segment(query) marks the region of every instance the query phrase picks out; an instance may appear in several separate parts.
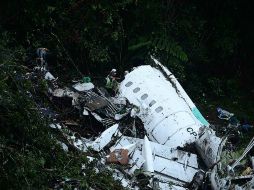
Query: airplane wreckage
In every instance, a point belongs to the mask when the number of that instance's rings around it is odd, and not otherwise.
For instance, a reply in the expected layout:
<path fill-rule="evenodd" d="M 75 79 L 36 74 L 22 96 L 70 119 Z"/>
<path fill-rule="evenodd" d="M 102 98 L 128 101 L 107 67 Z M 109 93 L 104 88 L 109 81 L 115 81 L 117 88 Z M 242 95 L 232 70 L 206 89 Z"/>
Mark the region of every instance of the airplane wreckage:
<path fill-rule="evenodd" d="M 47 69 L 45 61 L 39 51 L 41 62 L 33 69 L 48 81 L 48 93 L 54 99 L 60 100 L 64 98 L 71 98 L 71 103 L 79 112 L 82 118 L 92 117 L 101 123 L 104 128 L 93 133 L 82 136 L 70 130 L 67 126 L 76 124 L 65 122 L 60 122 L 54 119 L 50 127 L 62 132 L 69 144 L 81 151 L 87 152 L 91 151 L 98 152 L 100 159 L 91 156 L 89 159 L 98 163 L 97 173 L 101 165 L 112 171 L 115 179 L 120 180 L 123 186 L 129 189 L 174 189 L 178 190 L 187 189 L 233 189 L 237 190 L 248 189 L 254 189 L 254 177 L 253 173 L 254 157 L 250 157 L 249 173 L 245 171 L 245 176 L 238 167 L 242 160 L 249 160 L 246 156 L 254 144 L 254 138 L 240 156 L 234 159 L 226 159 L 229 151 L 227 147 L 227 136 L 221 137 L 217 136 L 216 132 L 201 114 L 172 73 L 158 61 L 152 57 L 154 64 L 138 66 L 124 76 L 123 81 L 119 83 L 118 92 L 112 97 L 102 88 L 97 87 L 89 81 L 79 82 L 69 87 L 60 87 L 57 80 Z M 143 187 L 139 187 L 137 174 L 143 174 L 147 180 Z M 62 142 L 64 150 L 68 151 L 68 146 Z M 113 163 L 120 167 L 110 167 Z"/>

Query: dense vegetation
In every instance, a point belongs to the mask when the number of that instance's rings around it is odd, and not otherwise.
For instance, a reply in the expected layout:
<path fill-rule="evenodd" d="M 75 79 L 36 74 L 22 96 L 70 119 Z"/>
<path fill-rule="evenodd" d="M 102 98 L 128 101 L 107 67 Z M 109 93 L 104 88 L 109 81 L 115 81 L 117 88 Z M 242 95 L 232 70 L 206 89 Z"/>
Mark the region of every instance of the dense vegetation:
<path fill-rule="evenodd" d="M 1 175 L 0 186 L 15 189 L 22 187 L 33 188 L 49 187 L 52 181 L 62 178 L 68 178 L 83 179 L 81 186 L 85 188 L 91 186 L 103 189 L 104 182 L 109 189 L 111 182 L 107 173 L 108 182 L 103 181 L 103 175 L 99 176 L 91 173 L 87 179 L 79 174 L 80 163 L 85 162 L 85 155 L 75 152 L 64 153 L 53 139 L 47 126 L 48 122 L 47 118 L 41 118 L 34 100 L 30 98 L 29 93 L 33 91 L 32 82 L 21 77 L 26 72 L 26 68 L 31 62 L 29 61 L 37 47 L 46 47 L 51 50 L 53 56 L 49 61 L 51 70 L 63 80 L 88 76 L 99 78 L 105 76 L 113 67 L 117 68 L 120 74 L 134 66 L 149 62 L 149 56 L 154 55 L 173 71 L 190 95 L 196 102 L 213 111 L 216 105 L 221 105 L 242 116 L 245 115 L 249 120 L 253 120 L 254 108 L 253 96 L 254 92 L 253 84 L 254 62 L 252 47 L 254 39 L 252 24 L 252 9 L 247 2 L 234 0 L 197 1 L 177 0 L 134 0 L 97 1 L 71 0 L 47 0 L 41 1 L 27 0 L 21 1 L 13 0 L 0 3 L 0 123 L 1 127 L 0 150 L 1 165 L 0 170 Z M 45 94 L 44 84 L 37 84 L 41 90 Z M 95 181 L 90 179 L 96 175 L 100 180 Z"/>

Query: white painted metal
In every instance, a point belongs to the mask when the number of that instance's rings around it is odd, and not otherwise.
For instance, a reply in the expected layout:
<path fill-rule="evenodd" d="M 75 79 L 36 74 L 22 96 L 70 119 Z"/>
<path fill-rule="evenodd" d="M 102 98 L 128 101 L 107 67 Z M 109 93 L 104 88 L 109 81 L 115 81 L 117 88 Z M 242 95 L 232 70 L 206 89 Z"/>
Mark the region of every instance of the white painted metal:
<path fill-rule="evenodd" d="M 149 147 L 151 151 L 154 152 L 154 156 L 149 153 L 149 157 L 143 154 L 144 151 L 147 147 L 146 140 L 123 136 L 110 150 L 112 151 L 116 149 L 119 149 L 128 145 L 136 143 L 136 148 L 133 154 L 130 155 L 130 159 L 129 164 L 133 167 L 127 173 L 133 174 L 136 169 L 144 168 L 143 169 L 147 168 L 146 163 L 146 158 L 153 159 L 149 161 L 149 166 L 150 168 L 152 163 L 152 169 L 154 170 L 153 175 L 163 181 L 168 182 L 172 182 L 175 184 L 182 184 L 191 182 L 196 172 L 198 171 L 197 156 L 194 154 L 175 149 L 171 149 L 167 146 L 152 142 L 147 141 L 150 143 Z"/>
<path fill-rule="evenodd" d="M 160 190 L 185 190 L 187 189 L 179 186 L 178 186 L 166 183 L 164 183 L 160 182 L 159 185 Z"/>
<path fill-rule="evenodd" d="M 61 129 L 62 128 L 60 124 L 53 124 L 53 123 L 49 125 L 51 128 L 57 129 Z"/>
<path fill-rule="evenodd" d="M 206 128 L 205 127 L 204 132 L 198 139 L 195 143 L 197 149 L 203 159 L 203 160 L 209 168 L 219 161 L 221 152 L 219 150 L 222 142 L 221 138 L 217 137 L 212 129 L 208 128 Z"/>
<path fill-rule="evenodd" d="M 125 78 L 120 85 L 119 96 L 127 98 L 130 102 L 139 108 L 133 115 L 138 117 L 143 121 L 149 140 L 169 147 L 170 148 L 184 147 L 186 144 L 195 143 L 200 154 L 208 167 L 210 167 L 217 162 L 218 151 L 221 141 L 221 139 L 216 136 L 214 131 L 209 126 L 209 124 L 201 114 L 196 107 L 175 77 L 169 70 L 156 60 L 154 59 L 156 67 L 148 65 L 139 66 L 125 76 Z"/>
<path fill-rule="evenodd" d="M 90 90 L 94 88 L 94 87 L 93 83 L 89 82 L 90 83 L 78 83 L 74 85 L 73 84 L 73 88 L 77 90 L 78 91 L 82 92 Z"/>
<path fill-rule="evenodd" d="M 189 97 L 185 91 L 177 80 L 175 76 L 164 66 L 157 60 L 156 59 L 152 57 L 152 58 L 155 63 L 156 64 L 160 66 L 163 70 L 169 77 L 176 87 L 177 91 L 179 92 L 178 94 L 181 98 L 185 99 L 184 100 L 192 110 L 193 108 L 197 107 L 195 105 Z"/>
<path fill-rule="evenodd" d="M 170 148 L 167 146 L 152 142 L 150 142 L 151 148 L 155 156 L 163 157 L 176 162 L 183 165 L 181 166 L 184 167 L 187 163 L 187 166 L 198 169 L 197 156 L 198 155 L 194 154 L 180 150 L 176 149 Z M 124 147 L 130 144 L 136 144 L 137 149 L 142 150 L 143 144 L 143 139 L 134 138 L 125 136 L 123 136 L 114 146 L 110 148 L 110 151 L 113 151 L 115 149 L 119 149 L 122 147 Z"/>
<path fill-rule="evenodd" d="M 133 71 L 126 75 L 124 81 L 120 84 L 119 97 L 126 97 L 129 101 L 140 109 L 137 115 L 144 123 L 145 128 L 148 134 L 149 139 L 155 142 L 169 146 L 171 148 L 175 148 L 179 146 L 183 146 L 187 143 L 194 142 L 198 136 L 199 129 L 202 125 L 200 121 L 193 115 L 191 108 L 194 108 L 195 106 L 188 97 L 187 94 L 180 91 L 168 80 L 165 77 L 161 71 L 149 65 L 145 65 L 135 68 Z M 179 87 L 181 85 L 177 83 Z"/>
<path fill-rule="evenodd" d="M 152 152 L 151 146 L 149 141 L 147 137 L 145 136 L 144 140 L 144 144 L 142 145 L 144 145 L 142 150 L 142 154 L 145 160 L 144 167 L 143 167 L 145 171 L 150 172 L 150 173 L 154 172 L 154 166 Z"/>
<path fill-rule="evenodd" d="M 55 77 L 49 72 L 46 73 L 44 78 L 47 80 L 52 81 L 50 80 L 55 80 Z"/>
<path fill-rule="evenodd" d="M 88 109 L 87 111 L 84 107 L 83 112 L 82 114 L 86 116 L 89 115 Z"/>
<path fill-rule="evenodd" d="M 118 124 L 116 124 L 107 129 L 93 142 L 92 146 L 93 150 L 98 151 L 102 150 L 112 139 L 112 136 L 117 134 L 118 132 Z"/>
<path fill-rule="evenodd" d="M 189 167 L 184 168 L 183 165 L 180 164 L 171 160 L 170 160 L 156 156 L 155 155 L 154 164 L 154 168 L 155 172 L 162 174 L 184 182 L 191 182 L 194 176 L 197 171 L 196 169 Z"/>

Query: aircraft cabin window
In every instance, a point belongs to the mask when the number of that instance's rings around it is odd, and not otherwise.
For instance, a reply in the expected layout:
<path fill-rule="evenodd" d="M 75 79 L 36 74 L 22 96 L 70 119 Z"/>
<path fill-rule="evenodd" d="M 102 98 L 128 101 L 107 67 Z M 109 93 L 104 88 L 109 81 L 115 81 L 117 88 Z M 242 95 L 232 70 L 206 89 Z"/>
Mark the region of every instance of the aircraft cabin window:
<path fill-rule="evenodd" d="M 140 91 L 140 88 L 138 87 L 134 89 L 133 92 L 136 93 Z"/>
<path fill-rule="evenodd" d="M 148 96 L 148 94 L 143 94 L 141 97 L 142 100 L 145 100 Z"/>
<path fill-rule="evenodd" d="M 153 100 L 149 103 L 149 107 L 152 107 L 156 102 L 157 101 Z"/>
<path fill-rule="evenodd" d="M 162 111 L 163 109 L 164 108 L 160 106 L 158 107 L 154 110 L 158 113 Z"/>
<path fill-rule="evenodd" d="M 127 87 L 130 87 L 133 83 L 130 81 L 124 85 Z"/>

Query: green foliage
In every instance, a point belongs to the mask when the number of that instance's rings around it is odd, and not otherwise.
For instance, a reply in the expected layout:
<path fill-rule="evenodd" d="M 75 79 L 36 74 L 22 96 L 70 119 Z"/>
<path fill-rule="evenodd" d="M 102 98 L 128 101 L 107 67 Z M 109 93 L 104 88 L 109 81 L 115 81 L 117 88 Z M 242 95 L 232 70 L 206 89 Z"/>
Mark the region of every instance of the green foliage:
<path fill-rule="evenodd" d="M 157 49 L 164 52 L 163 53 L 169 54 L 169 55 L 174 57 L 178 59 L 183 62 L 189 61 L 187 55 L 183 50 L 181 46 L 173 40 L 165 36 L 160 38 L 156 38 L 153 40 L 153 44 L 155 48 L 155 52 L 156 50 Z"/>
<path fill-rule="evenodd" d="M 49 122 L 47 118 L 43 117 L 39 111 L 42 105 L 38 105 L 35 99 L 43 99 L 42 95 L 46 89 L 46 82 L 41 79 L 37 80 L 30 78 L 26 74 L 29 69 L 24 65 L 23 60 L 25 53 L 25 49 L 20 46 L 14 46 L 15 48 L 9 49 L 10 44 L 14 43 L 11 37 L 8 33 L 4 33 L 0 44 L 1 51 L 0 56 L 0 126 L 0 161 L 1 159 L 0 170 L 1 175 L 0 182 L 1 189 L 46 189 L 56 186 L 66 189 L 72 189 L 76 187 L 80 189 L 87 189 L 91 187 L 98 189 L 121 189 L 120 185 L 114 181 L 111 174 L 106 171 L 99 174 L 94 171 L 94 163 L 90 164 L 87 163 L 86 154 L 73 151 L 65 152 L 56 141 L 57 135 L 51 131 L 48 126 Z M 63 182 L 69 179 L 76 181 L 76 184 Z M 83 163 L 87 166 L 81 173 Z"/>
<path fill-rule="evenodd" d="M 222 85 L 222 81 L 220 79 L 216 78 L 209 78 L 208 81 L 209 88 L 212 90 L 212 94 L 213 94 L 217 96 L 223 96 L 222 92 L 223 94 Z"/>
<path fill-rule="evenodd" d="M 40 2 L 28 0 L 20 2 L 12 1 L 4 3 L 6 8 L 1 11 L 2 19 L 2 28 L 7 29 L 12 28 L 13 37 L 20 43 L 30 48 L 45 46 L 56 54 L 58 69 L 70 73 L 78 68 L 83 75 L 94 75 L 105 74 L 113 67 L 118 68 L 120 72 L 143 63 L 150 54 L 154 54 L 162 60 L 164 64 L 170 67 L 182 81 L 189 80 L 200 75 L 204 78 L 218 77 L 219 71 L 233 76 L 239 66 L 234 57 L 242 55 L 238 53 L 238 48 L 242 46 L 234 13 L 239 12 L 240 3 L 236 1 L 228 2 L 216 1 L 214 7 L 212 2 L 164 1 L 127 0 L 121 1 L 48 1 Z M 192 63 L 196 67 L 191 74 L 187 73 L 188 68 Z M 15 12 L 16 16 L 12 18 L 10 12 Z M 76 70 L 71 76 L 75 74 Z"/>

